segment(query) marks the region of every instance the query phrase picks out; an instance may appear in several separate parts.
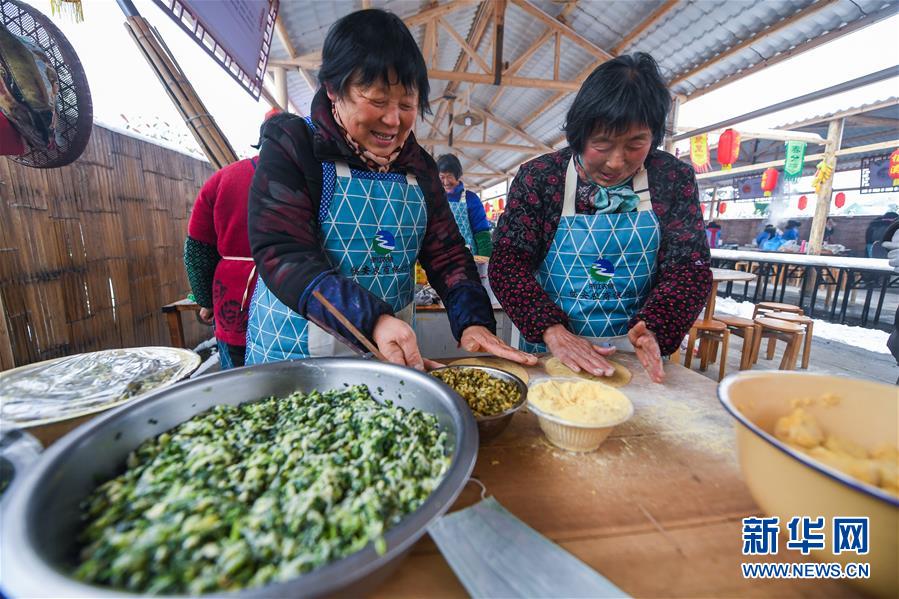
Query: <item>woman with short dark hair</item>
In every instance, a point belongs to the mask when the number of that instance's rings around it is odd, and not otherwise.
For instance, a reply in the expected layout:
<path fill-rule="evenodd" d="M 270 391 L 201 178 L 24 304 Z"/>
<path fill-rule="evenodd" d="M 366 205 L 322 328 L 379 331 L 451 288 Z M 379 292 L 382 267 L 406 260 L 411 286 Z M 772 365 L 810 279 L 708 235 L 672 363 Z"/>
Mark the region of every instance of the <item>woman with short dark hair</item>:
<path fill-rule="evenodd" d="M 312 293 L 317 291 L 336 307 L 393 362 L 425 368 L 411 324 L 414 312 L 414 265 L 417 259 L 424 267 L 429 280 L 445 304 L 454 336 L 465 350 L 490 352 L 522 363 L 535 363 L 535 358 L 511 348 L 496 338 L 492 306 L 451 214 L 432 159 L 416 142 L 411 130 L 419 113 L 429 111 L 427 70 L 421 52 L 401 18 L 374 8 L 346 15 L 332 26 L 323 45 L 320 87 L 313 100 L 310 117 L 295 119 L 267 128 L 249 197 L 249 241 L 260 276 L 251 306 L 247 339 L 247 364 L 316 356 L 341 355 L 346 344 L 365 350 Z"/>
<path fill-rule="evenodd" d="M 462 236 L 472 253 L 480 256 L 489 257 L 492 252 L 492 244 L 490 228 L 483 205 L 478 195 L 471 191 L 466 190 L 462 181 L 463 170 L 459 160 L 454 154 L 444 154 L 438 157 L 437 162 L 439 177 L 457 225 Z"/>
<path fill-rule="evenodd" d="M 611 376 L 614 367 L 605 359 L 617 348 L 634 350 L 653 381 L 662 382 L 664 374 L 660 356 L 673 354 L 704 306 L 711 288 L 710 254 L 702 218 L 695 175 L 690 166 L 658 148 L 663 139 L 671 96 L 653 58 L 644 52 L 615 58 L 599 66 L 584 82 L 568 112 L 565 129 L 569 147 L 522 164 L 510 188 L 506 208 L 497 225 L 489 273 L 491 287 L 522 336 L 519 347 L 532 351 L 549 351 L 572 370 Z"/>

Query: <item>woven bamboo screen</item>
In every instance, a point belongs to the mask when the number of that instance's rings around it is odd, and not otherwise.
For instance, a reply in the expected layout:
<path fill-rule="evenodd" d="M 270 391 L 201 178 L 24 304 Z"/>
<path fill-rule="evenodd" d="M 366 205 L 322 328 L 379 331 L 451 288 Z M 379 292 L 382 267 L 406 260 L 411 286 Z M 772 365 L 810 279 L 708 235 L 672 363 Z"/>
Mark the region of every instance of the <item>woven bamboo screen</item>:
<path fill-rule="evenodd" d="M 208 163 L 148 142 L 96 126 L 87 150 L 75 164 L 59 169 L 41 170 L 24 167 L 0 157 L 0 366 L 5 369 L 55 357 L 110 348 L 171 344 L 161 306 L 185 297 L 189 290 L 181 254 L 192 204 L 202 184 L 214 171 Z M 185 339 L 191 347 L 212 333 L 185 315 Z"/>

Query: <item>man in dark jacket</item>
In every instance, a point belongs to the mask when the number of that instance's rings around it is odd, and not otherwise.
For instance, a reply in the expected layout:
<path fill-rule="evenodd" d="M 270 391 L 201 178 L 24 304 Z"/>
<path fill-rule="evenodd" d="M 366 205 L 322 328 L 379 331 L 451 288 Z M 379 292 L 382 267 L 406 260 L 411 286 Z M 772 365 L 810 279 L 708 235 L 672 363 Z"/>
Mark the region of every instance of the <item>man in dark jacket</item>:
<path fill-rule="evenodd" d="M 866 253 L 866 257 L 872 257 L 873 244 L 877 241 L 882 240 L 887 230 L 899 216 L 896 212 L 889 211 L 869 223 L 865 233 Z"/>
<path fill-rule="evenodd" d="M 897 219 L 887 228 L 882 237 L 883 242 L 881 245 L 883 249 L 888 250 L 887 257 L 890 266 L 899 274 L 899 219 Z M 887 342 L 887 346 L 899 365 L 899 308 L 898 306 L 894 320 L 894 328 Z M 897 385 L 899 385 L 899 379 L 897 379 Z"/>

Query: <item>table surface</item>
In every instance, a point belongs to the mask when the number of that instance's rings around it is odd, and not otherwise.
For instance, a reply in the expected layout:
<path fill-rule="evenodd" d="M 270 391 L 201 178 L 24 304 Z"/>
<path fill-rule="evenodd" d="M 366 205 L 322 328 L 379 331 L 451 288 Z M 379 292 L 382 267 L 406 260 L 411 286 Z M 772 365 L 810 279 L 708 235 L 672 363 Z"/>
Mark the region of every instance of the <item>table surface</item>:
<path fill-rule="evenodd" d="M 825 266 L 835 268 L 892 272 L 887 259 L 846 257 L 836 256 L 814 256 L 781 252 L 767 252 L 717 249 L 711 249 L 712 258 L 739 260 L 749 260 L 757 262 L 771 262 L 813 266 Z"/>
<path fill-rule="evenodd" d="M 714 283 L 715 282 L 742 281 L 748 281 L 756 279 L 758 275 L 746 271 L 718 268 L 711 268 Z"/>
<path fill-rule="evenodd" d="M 733 423 L 716 398 L 716 383 L 677 364 L 665 363 L 666 381 L 662 386 L 651 383 L 634 354 L 620 354 L 617 359 L 634 373 L 632 382 L 622 389 L 635 405 L 635 417 L 617 428 L 597 452 L 575 455 L 547 443 L 533 414 L 520 411 L 504 433 L 480 449 L 473 476 L 484 482 L 488 493 L 528 525 L 555 542 L 634 597 L 726 597 L 773 596 L 857 597 L 855 589 L 837 580 L 744 580 L 741 574 L 742 518 L 760 513 L 742 479 L 736 457 Z M 377 590 L 376 597 L 464 597 L 465 591 L 429 537 L 422 538 L 389 581 Z M 470 505 L 479 500 L 479 489 L 469 483 L 453 510 Z M 800 561 L 801 554 L 783 549 L 769 561 Z M 745 561 L 764 561 L 753 557 Z"/>

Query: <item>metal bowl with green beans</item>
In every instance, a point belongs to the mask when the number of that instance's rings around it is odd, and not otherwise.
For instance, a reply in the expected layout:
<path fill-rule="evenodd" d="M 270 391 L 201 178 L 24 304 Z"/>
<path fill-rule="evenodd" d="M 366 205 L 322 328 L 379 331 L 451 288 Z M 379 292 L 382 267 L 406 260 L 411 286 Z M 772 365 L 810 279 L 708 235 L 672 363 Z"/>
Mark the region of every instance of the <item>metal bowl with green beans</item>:
<path fill-rule="evenodd" d="M 2 590 L 8 596 L 122 597 L 142 593 L 183 596 L 228 593 L 228 597 L 315 597 L 368 594 L 384 578 L 433 522 L 452 505 L 473 469 L 478 443 L 474 418 L 462 400 L 434 378 L 407 368 L 360 359 L 325 358 L 251 366 L 197 378 L 149 395 L 84 425 L 49 447 L 20 483 L 10 487 L 0 537 L 3 559 Z"/>
<path fill-rule="evenodd" d="M 496 437 L 508 426 L 515 412 L 525 405 L 527 394 L 527 387 L 521 379 L 503 370 L 485 366 L 465 365 L 463 366 L 448 366 L 432 370 L 430 374 L 450 387 L 464 399 L 471 409 L 478 424 L 479 438 L 482 443 Z"/>

